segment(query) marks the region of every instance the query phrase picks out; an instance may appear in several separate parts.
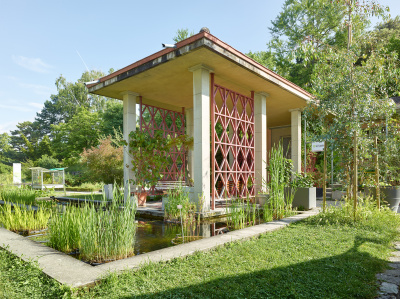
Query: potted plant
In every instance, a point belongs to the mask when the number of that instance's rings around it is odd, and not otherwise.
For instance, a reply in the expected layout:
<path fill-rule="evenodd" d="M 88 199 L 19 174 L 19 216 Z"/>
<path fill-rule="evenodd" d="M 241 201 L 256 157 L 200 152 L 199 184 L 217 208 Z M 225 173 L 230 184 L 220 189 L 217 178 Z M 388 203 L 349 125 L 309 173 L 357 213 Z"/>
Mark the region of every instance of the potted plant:
<path fill-rule="evenodd" d="M 133 184 L 138 187 L 136 194 L 138 198 L 138 205 L 143 206 L 146 204 L 147 192 L 146 188 L 153 186 L 161 179 L 161 171 L 163 167 L 168 161 L 166 153 L 169 152 L 168 140 L 163 137 L 163 131 L 155 131 L 153 137 L 147 132 L 136 130 L 129 133 L 129 143 L 124 143 L 125 145 L 129 145 L 129 151 L 131 159 L 131 165 L 134 175 Z"/>
<path fill-rule="evenodd" d="M 307 210 L 311 209 L 316 207 L 316 187 L 312 186 L 314 185 L 313 176 L 309 173 L 300 174 L 295 172 L 291 185 L 293 190 L 295 191 L 292 204 L 294 208 L 295 207 L 299 208 L 301 207 Z"/>

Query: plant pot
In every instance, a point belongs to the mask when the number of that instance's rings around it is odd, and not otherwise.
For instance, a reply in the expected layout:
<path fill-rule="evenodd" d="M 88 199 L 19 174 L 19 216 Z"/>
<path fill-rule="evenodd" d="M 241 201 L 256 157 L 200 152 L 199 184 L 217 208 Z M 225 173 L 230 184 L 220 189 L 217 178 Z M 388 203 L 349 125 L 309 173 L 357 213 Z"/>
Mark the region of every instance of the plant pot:
<path fill-rule="evenodd" d="M 318 198 L 322 198 L 323 196 L 323 190 L 322 186 L 320 189 L 320 187 L 316 187 L 316 197 Z"/>
<path fill-rule="evenodd" d="M 336 190 L 332 192 L 332 199 L 335 200 L 340 200 L 345 194 L 345 192 L 344 191 Z"/>
<path fill-rule="evenodd" d="M 306 210 L 316 208 L 316 187 L 312 187 L 308 188 L 297 188 L 296 192 L 293 198 L 292 206 L 297 208 L 302 207 Z"/>
<path fill-rule="evenodd" d="M 142 206 L 145 207 L 146 205 L 146 201 L 148 192 L 146 191 L 142 192 L 137 192 L 135 193 L 137 197 L 138 201 L 138 206 Z"/>
<path fill-rule="evenodd" d="M 269 195 L 270 194 L 258 194 L 256 197 L 256 203 L 260 205 L 260 206 L 264 206 L 267 201 L 268 201 Z"/>
<path fill-rule="evenodd" d="M 388 186 L 386 187 L 380 187 L 381 199 L 382 201 L 387 203 L 388 206 L 392 211 L 397 212 L 399 206 L 400 198 L 400 186 Z"/>

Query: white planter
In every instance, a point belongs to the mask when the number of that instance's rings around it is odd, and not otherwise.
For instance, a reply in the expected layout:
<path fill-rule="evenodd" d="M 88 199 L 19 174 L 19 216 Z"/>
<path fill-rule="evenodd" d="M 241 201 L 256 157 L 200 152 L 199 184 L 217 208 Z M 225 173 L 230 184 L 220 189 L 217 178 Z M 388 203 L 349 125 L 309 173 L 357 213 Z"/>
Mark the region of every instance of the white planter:
<path fill-rule="evenodd" d="M 316 187 L 313 187 L 309 188 L 299 188 L 297 189 L 293 199 L 292 206 L 297 208 L 302 207 L 306 210 L 316 208 Z"/>
<path fill-rule="evenodd" d="M 332 192 L 332 199 L 335 200 L 340 200 L 345 194 L 345 192 L 343 191 L 336 190 Z"/>
<path fill-rule="evenodd" d="M 264 206 L 267 201 L 269 197 L 269 194 L 258 194 L 256 197 L 256 203 L 260 205 L 260 206 Z"/>

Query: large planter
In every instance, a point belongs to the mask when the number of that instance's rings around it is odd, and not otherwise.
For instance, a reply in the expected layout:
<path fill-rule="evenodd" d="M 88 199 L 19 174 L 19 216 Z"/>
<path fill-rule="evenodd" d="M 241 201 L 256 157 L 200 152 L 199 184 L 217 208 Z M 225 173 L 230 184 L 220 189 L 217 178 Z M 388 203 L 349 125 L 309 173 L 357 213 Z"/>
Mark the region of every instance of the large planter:
<path fill-rule="evenodd" d="M 318 198 L 322 198 L 323 196 L 323 188 L 321 187 L 316 187 L 316 197 Z"/>
<path fill-rule="evenodd" d="M 400 186 L 388 186 L 384 187 L 380 188 L 381 199 L 384 203 L 386 202 L 388 206 L 392 211 L 397 212 L 399 206 L 400 198 Z"/>
<path fill-rule="evenodd" d="M 146 191 L 144 192 L 137 192 L 135 193 L 137 197 L 138 202 L 138 206 L 142 206 L 145 207 L 146 205 L 147 196 L 148 192 Z"/>
<path fill-rule="evenodd" d="M 316 208 L 316 187 L 313 187 L 309 188 L 299 188 L 297 189 L 293 199 L 292 206 L 298 208 L 303 208 L 306 210 Z"/>
<path fill-rule="evenodd" d="M 258 194 L 256 197 L 256 203 L 260 205 L 260 206 L 264 206 L 267 201 L 268 201 L 269 195 L 270 194 Z"/>
<path fill-rule="evenodd" d="M 380 192 L 380 198 L 383 205 L 387 205 L 391 210 L 397 212 L 399 206 L 400 200 L 400 186 L 385 186 L 379 188 Z M 363 190 L 365 190 L 365 195 L 367 196 L 371 196 L 375 199 L 376 198 L 376 194 L 375 187 L 367 187 Z"/>

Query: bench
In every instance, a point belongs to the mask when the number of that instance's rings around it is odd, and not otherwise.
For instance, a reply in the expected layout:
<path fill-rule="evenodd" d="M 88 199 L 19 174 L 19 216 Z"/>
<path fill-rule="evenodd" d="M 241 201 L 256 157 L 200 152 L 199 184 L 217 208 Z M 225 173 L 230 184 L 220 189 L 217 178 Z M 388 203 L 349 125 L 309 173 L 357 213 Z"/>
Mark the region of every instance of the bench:
<path fill-rule="evenodd" d="M 155 191 L 163 194 L 167 194 L 169 190 L 172 190 L 177 189 L 177 188 L 186 186 L 186 182 L 184 181 L 159 181 L 154 187 Z"/>

